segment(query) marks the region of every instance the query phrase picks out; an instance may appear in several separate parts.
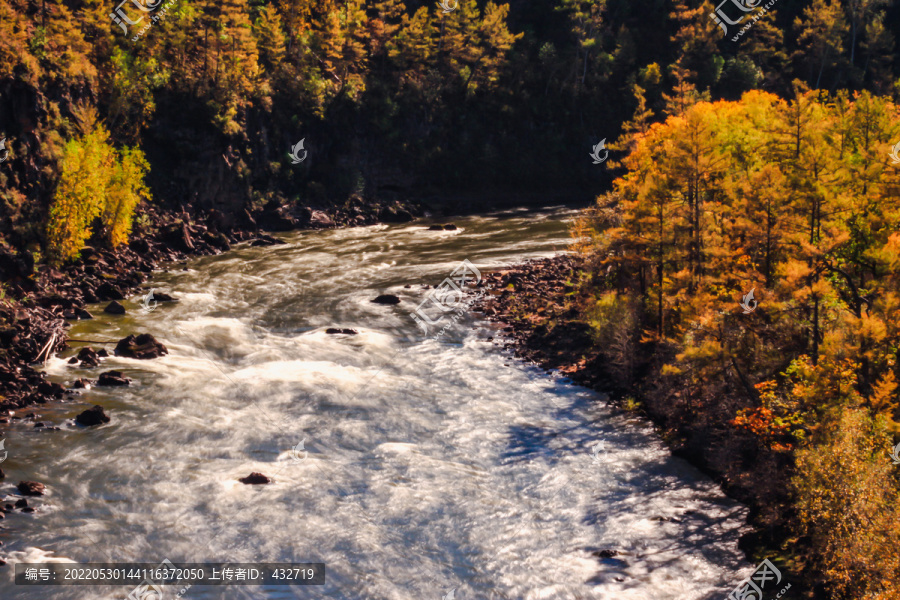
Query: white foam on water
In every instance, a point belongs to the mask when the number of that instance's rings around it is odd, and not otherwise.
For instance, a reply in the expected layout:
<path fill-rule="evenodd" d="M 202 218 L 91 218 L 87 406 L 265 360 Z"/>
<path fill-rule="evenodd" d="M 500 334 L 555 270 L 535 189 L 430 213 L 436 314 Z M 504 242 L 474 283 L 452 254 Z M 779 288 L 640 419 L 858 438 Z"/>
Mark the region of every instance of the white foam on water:
<path fill-rule="evenodd" d="M 326 585 L 299 589 L 193 587 L 184 598 L 203 600 L 223 598 L 441 598 L 453 587 L 458 598 L 701 600 L 728 593 L 749 568 L 736 547 L 747 513 L 698 472 L 669 453 L 650 427 L 613 411 L 604 397 L 522 364 L 483 340 L 494 332 L 470 313 L 438 339 L 424 338 L 408 314 L 427 292 L 467 257 L 478 267 L 551 253 L 567 233 L 549 214 L 533 222 L 524 215 L 506 219 L 483 217 L 459 219 L 453 236 L 425 236 L 416 225 L 286 234 L 289 245 L 235 250 L 242 257 L 204 257 L 191 262 L 194 274 L 172 270 L 153 282 L 182 301 L 123 321 L 76 323 L 72 337 L 119 339 L 129 333 L 149 331 L 169 346 L 169 356 L 149 361 L 109 358 L 99 370 L 70 369 L 63 359 L 52 359 L 45 368 L 52 379 L 119 368 L 136 381 L 132 387 L 92 389 L 75 402 L 103 404 L 113 418 L 108 425 L 41 434 L 32 465 L 17 460 L 10 476 L 46 482 L 50 495 L 36 501 L 36 515 L 10 514 L 4 524 L 16 527 L 1 555 L 27 562 L 47 548 L 79 562 L 199 562 L 214 561 L 325 562 Z M 129 589 L 91 588 L 41 588 L 42 600 L 125 598 Z M 0 598 L 35 598 L 32 592 L 0 580 Z M 369 301 L 384 290 L 396 290 L 402 304 L 382 307 Z M 254 471 L 273 478 L 270 485 L 243 485 L 237 481 Z M 325 335 L 330 326 L 357 328 L 359 335 Z M 619 553 L 608 559 L 596 555 L 605 548 Z M 604 448 L 595 459 L 592 448 L 602 440 Z"/>

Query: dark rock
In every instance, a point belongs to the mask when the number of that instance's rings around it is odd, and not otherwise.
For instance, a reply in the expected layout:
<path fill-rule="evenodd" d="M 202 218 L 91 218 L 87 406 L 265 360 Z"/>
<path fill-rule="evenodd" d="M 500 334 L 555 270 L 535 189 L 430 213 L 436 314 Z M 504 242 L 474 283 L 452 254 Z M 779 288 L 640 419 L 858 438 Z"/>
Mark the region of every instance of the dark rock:
<path fill-rule="evenodd" d="M 202 233 L 202 239 L 209 245 L 222 251 L 226 251 L 230 249 L 230 244 L 227 237 L 221 233 L 215 233 L 209 231 Z"/>
<path fill-rule="evenodd" d="M 97 356 L 102 358 L 109 357 L 109 352 L 105 349 L 102 348 L 97 351 Z"/>
<path fill-rule="evenodd" d="M 392 305 L 399 304 L 400 300 L 398 296 L 391 294 L 384 294 L 378 296 L 370 302 L 379 304 Z"/>
<path fill-rule="evenodd" d="M 288 243 L 284 241 L 269 235 L 264 234 L 260 234 L 252 241 L 250 245 L 254 247 L 265 246 L 278 245 L 282 245 Z"/>
<path fill-rule="evenodd" d="M 162 292 L 153 291 L 152 300 L 158 302 L 178 302 L 178 300 L 170 295 Z"/>
<path fill-rule="evenodd" d="M 76 379 L 72 386 L 73 388 L 78 389 L 90 389 L 92 384 L 91 380 L 84 378 Z"/>
<path fill-rule="evenodd" d="M 410 212 L 398 206 L 392 206 L 382 210 L 379 214 L 379 219 L 385 223 L 404 223 L 412 221 L 414 218 Z"/>
<path fill-rule="evenodd" d="M 110 422 L 110 418 L 101 406 L 95 405 L 81 413 L 76 417 L 75 421 L 80 424 L 86 426 L 94 426 Z"/>
<path fill-rule="evenodd" d="M 65 389 L 61 384 L 44 381 L 37 385 L 37 389 L 38 393 L 49 396 L 61 397 L 65 390 Z"/>
<path fill-rule="evenodd" d="M 120 289 L 110 282 L 106 281 L 96 288 L 96 296 L 101 300 L 124 300 L 124 295 Z M 87 294 L 84 295 L 87 301 Z"/>
<path fill-rule="evenodd" d="M 93 319 L 92 314 L 88 311 L 82 308 L 77 308 L 76 311 L 79 320 L 86 320 Z"/>
<path fill-rule="evenodd" d="M 25 496 L 40 496 L 44 495 L 45 487 L 42 483 L 30 481 L 21 481 L 17 486 L 18 491 Z"/>
<path fill-rule="evenodd" d="M 618 555 L 618 551 L 610 549 L 605 549 L 601 550 L 592 552 L 592 555 L 602 558 L 612 558 Z"/>
<path fill-rule="evenodd" d="M 444 226 L 444 230 L 451 231 L 457 230 L 458 228 L 456 225 L 451 223 Z"/>
<path fill-rule="evenodd" d="M 126 314 L 126 309 L 117 301 L 113 301 L 103 309 L 105 313 L 117 315 L 121 315 Z"/>
<path fill-rule="evenodd" d="M 335 223 L 331 217 L 322 211 L 313 211 L 311 215 L 309 223 L 310 227 L 321 228 L 334 227 Z"/>
<path fill-rule="evenodd" d="M 15 508 L 24 508 L 28 506 L 28 500 L 24 498 L 19 498 L 15 503 Z"/>
<path fill-rule="evenodd" d="M 443 231 L 444 229 L 443 225 L 436 224 L 435 225 L 431 225 L 428 229 L 430 231 Z"/>
<path fill-rule="evenodd" d="M 129 247 L 137 253 L 143 255 L 149 253 L 151 248 L 149 242 L 145 239 L 139 238 L 133 240 L 129 242 Z"/>
<path fill-rule="evenodd" d="M 0 480 L 1 480 L 5 478 L 5 474 L 1 468 L 0 470 Z"/>
<path fill-rule="evenodd" d="M 252 472 L 249 476 L 239 479 L 240 482 L 249 485 L 267 484 L 272 481 L 270 478 L 263 474 L 256 472 Z"/>
<path fill-rule="evenodd" d="M 182 221 L 181 222 L 172 224 L 168 226 L 161 231 L 161 238 L 166 242 L 176 249 L 190 254 L 194 249 L 194 245 L 190 230 L 186 222 Z"/>
<path fill-rule="evenodd" d="M 353 335 L 357 335 L 359 331 L 349 328 L 329 328 L 326 330 L 326 334 L 338 334 Z"/>
<path fill-rule="evenodd" d="M 100 365 L 100 359 L 98 353 L 90 347 L 83 347 L 78 351 L 77 357 L 81 362 L 81 367 L 95 367 Z"/>
<path fill-rule="evenodd" d="M 169 353 L 167 348 L 150 334 L 145 334 L 147 333 L 136 336 L 132 334 L 121 340 L 117 343 L 114 353 L 117 356 L 140 359 L 153 359 Z"/>
<path fill-rule="evenodd" d="M 115 371 L 100 373 L 96 386 L 125 386 L 130 385 L 131 380 L 129 378 L 123 377 L 121 372 Z"/>
<path fill-rule="evenodd" d="M 68 361 L 67 360 L 68 364 L 77 364 L 79 361 L 77 357 L 71 357 Z"/>
<path fill-rule="evenodd" d="M 297 219 L 288 213 L 287 207 L 282 206 L 278 207 L 267 205 L 266 209 L 259 215 L 257 221 L 260 228 L 272 231 L 289 231 L 297 228 L 300 224 Z"/>
<path fill-rule="evenodd" d="M 42 422 L 37 422 L 39 423 L 35 423 L 34 427 L 37 428 L 42 428 L 46 427 L 46 424 Z"/>
<path fill-rule="evenodd" d="M 35 511 L 35 509 L 31 507 L 25 507 L 27 508 L 23 508 L 22 511 L 24 513 L 34 513 Z"/>

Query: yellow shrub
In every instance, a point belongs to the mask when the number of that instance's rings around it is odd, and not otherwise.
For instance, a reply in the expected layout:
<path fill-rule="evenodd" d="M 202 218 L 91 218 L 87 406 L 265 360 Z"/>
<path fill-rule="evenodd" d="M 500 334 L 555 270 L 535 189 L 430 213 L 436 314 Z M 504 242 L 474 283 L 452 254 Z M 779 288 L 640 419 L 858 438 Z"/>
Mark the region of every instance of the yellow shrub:
<path fill-rule="evenodd" d="M 112 248 L 126 241 L 130 232 L 135 206 L 148 194 L 143 179 L 148 167 L 140 149 L 125 149 L 119 152 L 109 144 L 109 133 L 100 125 L 91 132 L 66 144 L 61 162 L 61 174 L 50 210 L 47 232 L 48 254 L 52 263 L 61 264 L 75 259 L 93 233 L 92 226 L 98 216 L 102 221 L 102 230 L 97 232 Z"/>

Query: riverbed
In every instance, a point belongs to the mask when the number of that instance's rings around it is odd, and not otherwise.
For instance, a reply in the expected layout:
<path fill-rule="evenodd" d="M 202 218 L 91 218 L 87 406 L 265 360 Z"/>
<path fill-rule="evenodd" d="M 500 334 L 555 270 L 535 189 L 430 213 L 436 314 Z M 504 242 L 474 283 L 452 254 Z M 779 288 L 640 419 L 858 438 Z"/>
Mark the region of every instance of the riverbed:
<path fill-rule="evenodd" d="M 502 332 L 470 310 L 429 313 L 436 323 L 424 329 L 409 315 L 467 259 L 478 273 L 567 250 L 572 209 L 521 210 L 455 219 L 456 231 L 433 231 L 418 223 L 283 234 L 284 245 L 256 248 L 245 244 L 219 256 L 197 258 L 155 274 L 147 287 L 177 297 L 178 303 L 144 303 L 140 294 L 123 302 L 128 314 L 115 317 L 92 305 L 95 320 L 76 322 L 69 337 L 114 342 L 131 333 L 150 333 L 168 347 L 169 355 L 146 361 L 109 357 L 96 369 L 75 368 L 66 361 L 83 343 L 45 365 L 50 380 L 67 384 L 114 368 L 133 380 L 128 388 L 91 388 L 71 402 L 36 407 L 42 421 L 62 429 L 44 432 L 21 420 L 6 430 L 5 493 L 21 479 L 45 482 L 48 495 L 30 502 L 36 514 L 10 513 L 2 523 L 0 555 L 10 562 L 0 580 L 0 598 L 124 599 L 130 588 L 101 586 L 23 588 L 12 583 L 12 562 L 66 559 L 79 562 L 322 562 L 327 568 L 323 586 L 194 586 L 182 596 L 189 599 L 247 598 L 424 599 L 512 599 L 707 600 L 722 598 L 753 570 L 737 547 L 747 509 L 726 497 L 712 481 L 668 451 L 649 424 L 607 405 L 605 396 L 513 358 L 502 346 Z M 113 420 L 93 429 L 74 426 L 70 419 L 93 403 L 103 406 Z M 237 480 L 257 471 L 274 479 L 269 485 L 244 485 Z M 399 305 L 372 303 L 380 293 L 399 296 Z M 327 328 L 354 329 L 356 334 L 328 334 Z"/>

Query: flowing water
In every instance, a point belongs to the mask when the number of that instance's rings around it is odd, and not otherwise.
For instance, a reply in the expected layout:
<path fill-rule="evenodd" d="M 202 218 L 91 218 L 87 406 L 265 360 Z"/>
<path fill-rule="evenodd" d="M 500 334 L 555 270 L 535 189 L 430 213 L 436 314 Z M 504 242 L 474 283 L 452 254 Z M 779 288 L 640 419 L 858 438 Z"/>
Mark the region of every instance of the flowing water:
<path fill-rule="evenodd" d="M 170 354 L 157 360 L 107 359 L 99 369 L 75 369 L 66 363 L 71 351 L 47 364 L 50 379 L 67 383 L 115 368 L 134 380 L 130 388 L 93 388 L 69 404 L 39 407 L 40 419 L 63 429 L 42 432 L 23 420 L 6 430 L 5 493 L 21 478 L 47 483 L 48 495 L 36 500 L 37 514 L 11 513 L 3 523 L 1 556 L 12 562 L 68 559 L 80 562 L 323 562 L 328 568 L 324 587 L 191 587 L 184 598 L 523 599 L 688 600 L 722 598 L 751 570 L 736 547 L 747 510 L 723 496 L 712 482 L 668 451 L 647 424 L 608 407 L 603 396 L 516 360 L 487 338 L 500 332 L 469 311 L 440 337 L 423 332 L 408 315 L 465 258 L 482 270 L 565 250 L 570 210 L 558 209 L 534 212 L 516 211 L 457 220 L 458 231 L 433 232 L 418 224 L 284 234 L 287 245 L 259 248 L 242 245 L 221 256 L 198 258 L 155 275 L 152 286 L 181 300 L 141 313 L 140 295 L 125 302 L 129 314 L 114 317 L 93 306 L 94 320 L 75 324 L 70 337 L 114 341 L 130 333 L 149 332 L 167 345 Z M 0 579 L 2 599 L 126 598 L 127 587 L 16 587 L 8 565 Z M 101 404 L 112 416 L 111 424 L 85 429 L 66 422 L 89 404 Z M 273 485 L 251 486 L 236 481 L 254 471 L 273 477 Z M 394 307 L 369 302 L 380 293 L 398 294 L 403 301 Z M 327 335 L 327 327 L 355 328 L 359 335 Z M 591 553 L 606 548 L 619 553 L 606 559 Z"/>

